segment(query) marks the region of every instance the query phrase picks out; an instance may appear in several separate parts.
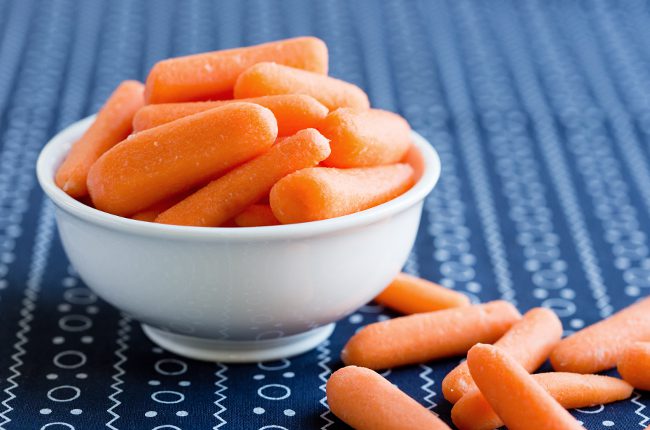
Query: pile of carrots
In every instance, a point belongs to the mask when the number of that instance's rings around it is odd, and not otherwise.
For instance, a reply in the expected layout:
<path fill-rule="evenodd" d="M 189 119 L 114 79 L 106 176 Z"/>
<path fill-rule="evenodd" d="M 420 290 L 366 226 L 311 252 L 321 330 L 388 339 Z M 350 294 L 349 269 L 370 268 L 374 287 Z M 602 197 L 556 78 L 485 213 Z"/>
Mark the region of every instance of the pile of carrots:
<path fill-rule="evenodd" d="M 321 220 L 355 213 L 389 201 L 408 190 L 415 181 L 413 168 L 404 160 L 412 144 L 409 124 L 397 114 L 372 108 L 364 91 L 352 84 L 328 76 L 328 53 L 326 45 L 315 37 L 298 37 L 254 46 L 168 59 L 155 64 L 144 83 L 128 80 L 119 85 L 99 112 L 93 124 L 73 146 L 56 174 L 56 184 L 71 196 L 108 213 L 143 221 L 178 225 L 211 227 L 228 226 L 253 227 Z"/>
<path fill-rule="evenodd" d="M 634 388 L 650 391 L 650 296 L 612 316 L 562 339 L 563 326 L 554 312 L 545 308 L 533 308 L 522 316 L 514 306 L 501 300 L 472 306 L 466 296 L 425 280 L 401 273 L 375 300 L 380 303 L 408 315 L 368 325 L 353 335 L 340 354 L 345 367 L 334 372 L 327 383 L 327 399 L 332 413 L 357 430 L 439 430 L 451 428 L 439 418 L 380 375 L 376 370 L 424 362 L 467 354 L 467 359 L 450 372 L 442 382 L 443 395 L 452 405 L 452 421 L 459 430 L 491 430 L 505 426 L 512 430 L 547 430 L 582 429 L 581 424 L 566 410 L 619 401 L 630 397 Z M 555 372 L 533 374 L 549 357 Z M 617 366 L 622 379 L 594 374 Z"/>
<path fill-rule="evenodd" d="M 205 227 L 230 226 L 251 227 L 315 221 L 351 214 L 384 203 L 406 192 L 414 183 L 414 170 L 404 160 L 411 145 L 410 126 L 400 115 L 371 108 L 366 94 L 354 85 L 328 76 L 328 53 L 324 42 L 310 36 L 243 48 L 205 53 L 161 61 L 153 67 L 145 83 L 126 81 L 117 87 L 84 135 L 72 147 L 56 174 L 56 184 L 71 196 L 108 213 L 148 222 Z M 374 371 L 467 354 L 467 360 L 450 372 L 442 382 L 443 395 L 453 404 L 452 420 L 460 430 L 489 430 L 505 425 L 510 429 L 579 429 L 583 427 L 565 410 L 626 399 L 634 388 L 650 391 L 650 297 L 562 340 L 562 323 L 550 309 L 534 308 L 522 316 L 514 306 L 501 300 L 472 306 L 466 296 L 421 279 L 401 273 L 376 301 L 409 315 L 368 325 L 353 336 L 342 351 L 343 368 L 333 373 L 327 384 L 327 400 L 333 413 L 357 430 L 450 429 L 441 420 Z M 549 358 L 556 372 L 532 374 Z M 594 374 L 617 366 L 622 379 Z"/>

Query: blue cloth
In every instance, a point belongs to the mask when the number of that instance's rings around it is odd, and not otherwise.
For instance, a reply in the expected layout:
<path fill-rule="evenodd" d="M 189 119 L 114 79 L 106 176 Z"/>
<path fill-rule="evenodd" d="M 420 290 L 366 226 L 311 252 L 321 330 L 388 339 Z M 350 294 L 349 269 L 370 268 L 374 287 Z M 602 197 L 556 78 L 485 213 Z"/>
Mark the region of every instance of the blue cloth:
<path fill-rule="evenodd" d="M 339 353 L 346 340 L 362 325 L 394 316 L 384 308 L 370 304 L 340 322 L 332 338 L 307 354 L 287 360 L 253 365 L 230 365 L 193 362 L 162 351 L 146 339 L 137 323 L 98 299 L 82 284 L 65 258 L 53 221 L 52 208 L 36 185 L 33 170 L 38 151 L 56 131 L 97 110 L 121 79 L 143 78 L 152 64 L 163 58 L 307 34 L 323 37 L 331 48 L 331 73 L 366 88 L 375 106 L 402 113 L 440 151 L 443 167 L 442 180 L 427 200 L 417 241 L 405 270 L 436 281 L 481 301 L 502 298 L 515 302 L 522 310 L 544 305 L 558 312 L 568 333 L 607 316 L 650 292 L 650 263 L 647 234 L 650 224 L 650 13 L 646 2 L 449 1 L 259 1 L 0 0 L 0 375 L 0 429 L 347 429 L 326 409 L 323 384 L 331 370 L 340 367 Z M 452 359 L 392 370 L 386 377 L 449 423 L 450 405 L 441 397 L 441 379 L 459 360 Z M 630 400 L 573 412 L 590 429 L 641 429 L 650 422 L 650 395 L 636 391 Z"/>

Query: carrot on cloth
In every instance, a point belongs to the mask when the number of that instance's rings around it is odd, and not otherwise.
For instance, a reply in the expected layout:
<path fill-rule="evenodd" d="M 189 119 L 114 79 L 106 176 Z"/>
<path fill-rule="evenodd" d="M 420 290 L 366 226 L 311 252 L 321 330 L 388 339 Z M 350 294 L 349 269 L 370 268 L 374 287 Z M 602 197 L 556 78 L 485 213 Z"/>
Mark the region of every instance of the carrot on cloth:
<path fill-rule="evenodd" d="M 650 341 L 650 336 L 650 296 L 597 323 L 583 329 L 562 340 L 551 353 L 550 360 L 555 370 L 582 373 L 594 373 L 614 367 L 621 356 L 626 347 L 637 341 Z"/>
<path fill-rule="evenodd" d="M 101 155 L 126 138 L 132 131 L 131 123 L 134 115 L 144 104 L 143 92 L 144 88 L 142 83 L 135 81 L 124 81 L 118 86 L 98 113 L 94 121 L 78 141 L 74 143 L 66 158 L 56 172 L 55 182 L 61 189 L 74 198 L 80 198 L 88 195 L 87 178 L 90 168 Z"/>
<path fill-rule="evenodd" d="M 514 324 L 494 345 L 505 351 L 529 372 L 533 372 L 540 367 L 561 339 L 563 330 L 561 322 L 554 312 L 545 308 L 534 308 L 523 315 L 522 319 Z M 443 396 L 450 402 L 454 403 L 467 393 L 477 388 L 472 379 L 466 361 L 447 374 L 442 383 Z"/>
<path fill-rule="evenodd" d="M 389 307 L 405 314 L 411 314 L 436 311 L 451 308 L 467 306 L 471 303 L 467 296 L 424 279 L 403 273 L 399 273 L 395 278 L 374 300 L 383 305 Z"/>
<path fill-rule="evenodd" d="M 343 349 L 341 356 L 345 365 L 357 365 L 375 369 L 381 369 L 410 364 L 423 363 L 434 359 L 450 357 L 464 354 L 474 345 L 479 342 L 494 342 L 506 332 L 522 316 L 513 305 L 504 301 L 492 301 L 484 304 L 411 315 L 368 325 L 352 336 Z"/>
<path fill-rule="evenodd" d="M 199 226 L 219 226 L 265 196 L 277 181 L 296 170 L 316 165 L 330 154 L 328 141 L 316 129 L 305 129 L 275 144 L 270 150 L 256 158 L 232 170 L 223 176 L 215 180 L 158 216 L 156 222 L 168 224 Z"/>
<path fill-rule="evenodd" d="M 326 385 L 327 402 L 332 412 L 343 421 L 355 429 L 360 430 L 451 430 L 448 426 L 435 415 L 377 373 L 367 368 L 353 366 L 349 366 L 338 370 L 331 375 Z"/>
<path fill-rule="evenodd" d="M 496 346 L 483 344 L 477 344 L 468 351 L 467 361 L 471 375 L 483 395 L 491 407 L 503 421 L 509 430 L 528 430 L 532 429 L 561 430 L 583 429 L 576 419 L 566 410 L 513 358 L 507 353 Z"/>
<path fill-rule="evenodd" d="M 147 104 L 209 100 L 221 98 L 231 92 L 237 78 L 243 71 L 256 63 L 270 61 L 319 74 L 327 75 L 328 65 L 328 54 L 326 44 L 316 37 L 297 37 L 248 47 L 210 52 L 168 59 L 156 63 L 150 72 L 146 81 L 145 99 Z"/>
<path fill-rule="evenodd" d="M 377 109 L 364 109 L 340 108 L 331 113 L 323 120 L 318 128 L 331 142 L 332 153 L 322 164 L 326 166 L 343 168 L 372 166 L 396 163 L 403 159 L 411 144 L 411 128 L 405 119 L 394 113 Z"/>
<path fill-rule="evenodd" d="M 237 79 L 234 89 L 234 97 L 238 99 L 281 94 L 306 94 L 315 98 L 329 109 L 333 110 L 340 107 L 369 108 L 370 104 L 367 96 L 363 90 L 353 84 L 324 75 L 269 62 L 255 64 L 243 72 Z"/>
<path fill-rule="evenodd" d="M 88 178 L 88 186 L 93 202 L 98 209 L 118 215 L 129 216 L 171 196 L 187 191 L 212 179 L 225 171 L 258 155 L 271 147 L 277 136 L 277 123 L 271 111 L 257 104 L 245 103 L 236 103 L 198 113 L 158 127 L 132 135 L 103 155 L 91 168 Z"/>
<path fill-rule="evenodd" d="M 270 204 L 276 218 L 284 224 L 305 222 L 328 219 L 358 212 L 386 202 L 406 192 L 413 184 L 413 168 L 407 164 L 394 164 L 394 165 L 349 169 L 342 169 L 319 167 L 304 169 L 287 176 L 274 185 L 270 194 Z"/>
<path fill-rule="evenodd" d="M 532 375 L 535 381 L 539 384 L 563 407 L 567 409 L 580 408 L 609 403 L 626 399 L 631 396 L 633 389 L 631 385 L 617 378 L 598 375 L 589 375 L 559 372 L 551 372 Z M 474 390 L 464 395 L 454 406 L 451 411 L 452 421 L 461 430 L 492 430 L 504 426 L 503 422 L 478 389 Z"/>
<path fill-rule="evenodd" d="M 280 224 L 273 214 L 269 204 L 254 204 L 247 207 L 245 210 L 235 217 L 235 223 L 240 227 L 248 227 L 271 226 Z"/>
<path fill-rule="evenodd" d="M 626 347 L 618 362 L 618 370 L 624 380 L 628 382 L 633 386 L 638 389 L 650 391 L 650 342 L 637 342 Z"/>
<path fill-rule="evenodd" d="M 247 102 L 261 105 L 271 110 L 275 116 L 278 124 L 278 136 L 289 136 L 303 129 L 316 127 L 328 114 L 328 109 L 315 99 L 307 95 L 295 94 L 267 96 L 255 98 L 206 102 L 180 103 L 170 103 L 147 105 L 138 110 L 133 119 L 133 130 L 137 132 L 170 122 L 183 117 L 227 104 L 238 102 Z"/>

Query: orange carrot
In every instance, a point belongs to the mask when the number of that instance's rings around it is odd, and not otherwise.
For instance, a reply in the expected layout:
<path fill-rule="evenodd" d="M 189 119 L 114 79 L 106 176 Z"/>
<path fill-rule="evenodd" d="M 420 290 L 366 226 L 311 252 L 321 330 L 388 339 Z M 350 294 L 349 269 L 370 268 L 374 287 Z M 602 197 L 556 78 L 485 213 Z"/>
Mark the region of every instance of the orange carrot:
<path fill-rule="evenodd" d="M 633 386 L 638 389 L 650 391 L 650 342 L 637 342 L 628 346 L 624 351 L 618 363 L 618 370 L 624 380 L 628 382 Z"/>
<path fill-rule="evenodd" d="M 316 129 L 305 129 L 288 138 L 276 143 L 270 150 L 256 158 L 236 168 L 212 182 L 158 216 L 156 222 L 168 224 L 200 226 L 217 226 L 240 213 L 247 207 L 263 198 L 275 183 L 286 175 L 303 168 L 316 165 L 330 154 L 328 141 Z"/>
<path fill-rule="evenodd" d="M 582 373 L 594 373 L 614 367 L 621 356 L 626 347 L 637 341 L 650 341 L 650 298 L 646 298 L 622 310 L 606 319 L 577 332 L 561 341 L 551 354 L 550 359 L 555 370 Z"/>
<path fill-rule="evenodd" d="M 521 316 L 514 306 L 504 301 L 494 301 L 484 304 L 411 315 L 371 324 L 363 328 L 352 337 L 345 346 L 341 355 L 343 362 L 348 365 L 353 364 L 375 369 L 380 369 L 409 364 L 421 363 L 436 359 L 462 355 L 478 342 L 493 342 L 505 333 Z"/>
<path fill-rule="evenodd" d="M 277 124 L 271 111 L 259 105 L 247 103 L 236 103 L 198 113 L 158 127 L 135 134 L 106 152 L 91 168 L 88 178 L 88 186 L 93 202 L 98 209 L 118 215 L 129 216 L 166 198 L 189 190 L 206 182 L 227 170 L 258 155 L 268 149 L 274 143 L 277 133 Z"/>
<path fill-rule="evenodd" d="M 131 132 L 131 122 L 135 113 L 144 103 L 143 95 L 144 87 L 139 81 L 124 81 L 116 89 L 98 113 L 95 120 L 82 136 L 72 147 L 63 163 L 58 169 L 55 180 L 57 185 L 64 191 L 74 198 L 80 198 L 85 196 L 89 193 L 86 184 L 88 173 L 91 167 L 100 156 L 128 136 Z"/>
<path fill-rule="evenodd" d="M 274 185 L 270 194 L 270 204 L 276 218 L 284 224 L 321 220 L 350 214 L 373 207 L 388 201 L 402 194 L 412 186 L 414 180 L 412 166 L 405 164 L 351 169 L 343 169 L 316 167 L 302 170 L 287 176 Z"/>
<path fill-rule="evenodd" d="M 213 108 L 236 102 L 247 102 L 261 105 L 271 110 L 275 115 L 278 125 L 278 135 L 285 136 L 294 134 L 300 130 L 314 127 L 327 116 L 328 109 L 312 97 L 306 95 L 290 94 L 288 95 L 267 96 L 255 98 L 235 100 L 227 100 L 208 102 L 180 103 L 155 104 L 145 106 L 138 111 L 133 119 L 133 130 L 137 132 L 170 122 L 177 119 Z"/>
<path fill-rule="evenodd" d="M 163 60 L 154 65 L 147 78 L 145 96 L 147 104 L 194 101 L 216 99 L 231 91 L 238 76 L 249 67 L 259 62 L 270 61 L 320 74 L 327 74 L 328 64 L 327 48 L 324 42 L 314 37 L 298 37 L 249 47 L 210 52 Z"/>
<path fill-rule="evenodd" d="M 465 306 L 470 304 L 469 298 L 465 295 L 443 287 L 430 281 L 406 274 L 400 272 L 387 288 L 382 291 L 374 300 L 384 305 L 406 314 L 429 312 L 451 308 Z"/>
<path fill-rule="evenodd" d="M 373 371 L 362 367 L 349 366 L 338 370 L 332 374 L 327 382 L 326 389 L 327 402 L 331 410 L 335 415 L 355 429 L 360 430 L 451 430 L 446 424 L 417 402 L 380 375 Z"/>
<path fill-rule="evenodd" d="M 391 112 L 377 109 L 363 109 L 341 108 L 330 113 L 318 128 L 331 142 L 332 154 L 323 162 L 324 166 L 345 168 L 381 165 L 395 163 L 403 159 L 411 144 L 411 130 L 409 124 L 400 116 Z"/>
<path fill-rule="evenodd" d="M 553 311 L 543 308 L 534 308 L 525 314 L 522 319 L 513 325 L 494 345 L 505 351 L 529 372 L 535 371 L 546 360 L 553 349 L 561 339 L 563 330 L 561 322 Z M 461 363 L 443 379 L 442 388 L 445 399 L 452 403 L 456 402 L 463 396 L 476 388 L 466 363 Z"/>
<path fill-rule="evenodd" d="M 181 194 L 169 197 L 153 205 L 148 208 L 138 212 L 131 216 L 131 219 L 149 222 L 154 222 L 158 215 L 176 204 L 188 196 L 191 193 L 181 193 Z"/>
<path fill-rule="evenodd" d="M 358 87 L 350 83 L 320 74 L 285 66 L 279 64 L 266 62 L 257 64 L 244 71 L 238 78 L 234 88 L 234 97 L 238 99 L 281 94 L 306 94 L 315 98 L 329 109 L 333 110 L 342 107 L 369 108 L 368 96 Z"/>
<path fill-rule="evenodd" d="M 253 204 L 246 208 L 245 210 L 235 217 L 235 223 L 240 227 L 248 227 L 271 226 L 280 224 L 273 214 L 269 204 Z"/>
<path fill-rule="evenodd" d="M 485 398 L 490 405 L 503 421 L 509 430 L 528 430 L 532 429 L 561 430 L 583 429 L 575 418 L 570 415 L 517 361 L 504 351 L 494 345 L 477 344 L 469 350 L 467 360 L 471 375 Z"/>
<path fill-rule="evenodd" d="M 620 379 L 606 376 L 556 372 L 532 375 L 535 381 L 543 387 L 563 407 L 567 409 L 587 407 L 596 405 L 609 403 L 626 399 L 631 396 L 633 387 Z M 504 424 L 479 390 L 475 389 L 462 397 L 453 407 L 451 413 L 454 424 L 461 430 L 491 430 L 502 427 Z"/>

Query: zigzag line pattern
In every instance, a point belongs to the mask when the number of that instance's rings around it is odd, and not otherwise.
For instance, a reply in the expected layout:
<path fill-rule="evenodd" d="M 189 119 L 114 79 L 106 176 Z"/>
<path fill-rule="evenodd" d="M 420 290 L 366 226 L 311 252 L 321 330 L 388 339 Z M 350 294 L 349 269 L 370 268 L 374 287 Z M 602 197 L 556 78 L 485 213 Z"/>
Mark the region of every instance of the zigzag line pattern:
<path fill-rule="evenodd" d="M 126 373 L 122 367 L 122 366 L 128 359 L 124 353 L 129 349 L 128 341 L 130 338 L 129 334 L 131 330 L 131 323 L 132 319 L 124 313 L 118 323 L 119 328 L 117 332 L 118 336 L 117 343 L 119 348 L 115 351 L 115 355 L 118 359 L 113 366 L 115 372 L 111 378 L 115 381 L 110 387 L 115 391 L 108 397 L 114 404 L 106 411 L 112 415 L 112 419 L 105 426 L 113 430 L 119 430 L 113 426 L 113 423 L 120 418 L 120 415 L 113 411 L 122 403 L 117 398 L 118 395 L 124 391 L 120 387 L 124 382 L 121 377 Z"/>
<path fill-rule="evenodd" d="M 33 314 L 41 287 L 42 280 L 50 250 L 54 229 L 53 206 L 49 200 L 44 200 L 43 207 L 39 220 L 32 256 L 32 262 L 20 313 L 21 317 L 18 323 L 19 329 L 16 335 L 18 340 L 13 346 L 15 352 L 11 357 L 13 363 L 9 369 L 11 376 L 7 378 L 9 386 L 2 391 L 8 396 L 1 404 L 5 408 L 0 414 L 0 429 L 5 430 L 4 425 L 12 420 L 6 415 L 14 409 L 9 403 L 17 396 L 12 391 L 19 386 L 17 378 L 21 376 L 20 368 L 24 364 L 22 357 L 27 353 L 24 347 L 29 341 L 27 335 L 31 330 L 31 323 L 34 318 Z"/>
<path fill-rule="evenodd" d="M 423 399 L 427 404 L 427 409 L 432 411 L 438 405 L 433 399 L 437 393 L 430 388 L 434 386 L 434 380 L 427 376 L 433 372 L 431 367 L 423 364 L 419 366 L 424 370 L 418 375 L 426 382 L 420 388 L 428 394 Z"/>
<path fill-rule="evenodd" d="M 647 407 L 638 400 L 642 397 L 639 393 L 635 392 L 635 396 L 630 400 L 634 405 L 640 406 L 635 410 L 635 414 L 641 417 L 641 421 L 639 422 L 639 426 L 643 427 L 650 421 L 650 417 L 641 412 L 642 411 Z"/>
<path fill-rule="evenodd" d="M 227 386 L 223 384 L 229 379 L 225 374 L 229 367 L 221 363 L 216 363 L 219 369 L 215 374 L 219 379 L 217 380 L 215 384 L 218 388 L 214 393 L 217 397 L 217 400 L 213 403 L 220 409 L 212 415 L 219 420 L 219 423 L 213 427 L 213 430 L 219 429 L 228 422 L 220 416 L 227 408 L 220 403 L 228 397 L 222 393 L 227 390 Z"/>
<path fill-rule="evenodd" d="M 323 369 L 321 373 L 319 373 L 319 379 L 323 382 L 318 388 L 325 393 L 327 380 L 332 371 L 328 364 L 331 360 L 330 355 L 331 351 L 328 347 L 330 344 L 329 340 L 326 340 L 317 347 L 318 355 L 318 366 Z M 321 427 L 321 430 L 325 430 L 335 423 L 327 416 L 331 414 L 327 401 L 327 397 L 325 396 L 321 398 L 319 403 L 326 409 L 320 416 L 326 423 Z"/>

